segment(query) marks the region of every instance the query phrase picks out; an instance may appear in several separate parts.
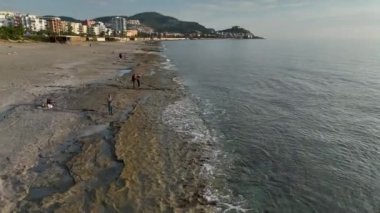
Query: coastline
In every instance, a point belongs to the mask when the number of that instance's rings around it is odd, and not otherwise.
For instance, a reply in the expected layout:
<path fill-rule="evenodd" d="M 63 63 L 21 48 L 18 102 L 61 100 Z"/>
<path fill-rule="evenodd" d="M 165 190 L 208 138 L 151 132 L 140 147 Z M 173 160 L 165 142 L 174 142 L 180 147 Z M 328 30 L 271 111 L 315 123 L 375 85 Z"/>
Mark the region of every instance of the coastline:
<path fill-rule="evenodd" d="M 178 90 L 179 85 L 174 82 L 175 72 L 160 68 L 163 59 L 160 55 L 160 47 L 158 42 L 140 42 L 131 44 L 96 44 L 91 48 L 84 45 L 30 44 L 31 50 L 22 51 L 24 47 L 10 47 L 15 54 L 8 55 L 6 47 L 0 49 L 5 61 L 14 60 L 5 57 L 22 57 L 30 53 L 37 45 L 40 50 L 54 55 L 58 49 L 68 54 L 56 60 L 42 63 L 40 67 L 27 67 L 34 73 L 22 72 L 24 80 L 11 82 L 19 75 L 10 76 L 2 82 L 2 98 L 9 101 L 2 103 L 0 126 L 2 126 L 1 142 L 7 151 L 2 152 L 0 182 L 0 203 L 5 212 L 16 211 L 55 211 L 59 212 L 104 211 L 160 212 L 165 211 L 211 211 L 212 207 L 202 195 L 205 185 L 199 177 L 203 145 L 195 146 L 187 142 L 162 122 L 161 113 L 169 104 L 174 102 L 182 95 Z M 131 73 L 117 71 L 126 69 L 142 74 L 142 88 L 133 90 L 129 81 Z M 106 112 L 106 98 L 109 93 L 113 95 L 115 114 L 109 117 Z M 49 97 L 58 103 L 53 110 L 40 109 L 39 104 Z M 22 65 L 14 67 L 8 63 L 3 69 L 25 70 Z M 117 59 L 118 52 L 123 52 L 124 56 L 123 60 Z M 55 76 L 47 80 L 47 76 Z M 55 71 L 50 70 L 55 66 Z"/>

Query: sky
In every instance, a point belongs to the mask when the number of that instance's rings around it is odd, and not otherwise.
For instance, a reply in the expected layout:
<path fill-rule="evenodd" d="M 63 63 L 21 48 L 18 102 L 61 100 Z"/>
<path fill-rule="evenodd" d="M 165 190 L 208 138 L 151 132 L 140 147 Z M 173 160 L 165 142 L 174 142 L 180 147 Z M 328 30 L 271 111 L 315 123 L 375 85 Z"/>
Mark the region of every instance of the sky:
<path fill-rule="evenodd" d="M 154 11 L 186 21 L 196 21 L 205 26 L 219 30 L 237 25 L 251 30 L 254 34 L 268 38 L 295 38 L 300 39 L 304 38 L 351 39 L 380 39 L 380 0 L 60 0 L 0 0 L 0 11 L 14 11 L 39 15 L 63 15 L 81 19 L 92 18 L 109 15 L 133 15 L 141 12 Z"/>

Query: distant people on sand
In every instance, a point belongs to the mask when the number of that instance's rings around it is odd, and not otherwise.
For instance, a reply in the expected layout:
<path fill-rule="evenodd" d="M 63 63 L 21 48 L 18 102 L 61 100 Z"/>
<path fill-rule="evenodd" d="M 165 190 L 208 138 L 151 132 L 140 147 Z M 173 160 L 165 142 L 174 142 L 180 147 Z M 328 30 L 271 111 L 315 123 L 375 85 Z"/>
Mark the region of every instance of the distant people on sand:
<path fill-rule="evenodd" d="M 113 113 L 112 101 L 113 101 L 111 94 L 109 94 L 107 99 L 108 111 L 109 115 L 112 115 Z"/>
<path fill-rule="evenodd" d="M 136 88 L 136 84 L 137 82 L 137 87 L 140 88 L 140 75 L 139 75 L 135 73 L 132 75 L 132 79 L 131 79 L 133 84 L 133 88 Z"/>
<path fill-rule="evenodd" d="M 122 53 L 119 53 L 119 57 L 121 60 L 123 56 Z"/>

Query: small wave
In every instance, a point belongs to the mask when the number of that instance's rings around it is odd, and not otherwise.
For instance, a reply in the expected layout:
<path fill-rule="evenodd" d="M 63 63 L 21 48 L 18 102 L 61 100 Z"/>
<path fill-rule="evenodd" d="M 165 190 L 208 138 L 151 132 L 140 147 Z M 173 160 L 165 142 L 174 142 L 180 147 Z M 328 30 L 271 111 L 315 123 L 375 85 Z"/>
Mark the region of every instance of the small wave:
<path fill-rule="evenodd" d="M 190 141 L 194 143 L 205 143 L 211 140 L 212 138 L 209 131 L 205 125 L 203 121 L 199 116 L 199 110 L 197 106 L 188 98 L 183 98 L 185 99 L 180 100 L 169 106 L 164 110 L 163 115 L 163 122 L 173 128 L 176 132 L 181 133 L 187 136 L 191 139 Z"/>
<path fill-rule="evenodd" d="M 177 67 L 173 64 L 172 64 L 170 60 L 168 61 L 162 62 L 161 64 L 163 69 L 168 70 L 173 70 L 173 71 L 177 70 Z"/>
<path fill-rule="evenodd" d="M 211 145 L 215 143 L 216 138 L 212 136 L 211 132 L 206 126 L 204 122 L 201 118 L 199 113 L 200 111 L 196 104 L 189 98 L 186 97 L 170 105 L 163 111 L 162 118 L 164 123 L 170 127 L 176 132 L 180 134 L 185 138 L 187 142 L 192 143 L 207 145 Z M 206 180 L 211 178 L 214 174 L 215 168 L 212 163 L 214 157 L 218 155 L 219 152 L 210 148 L 204 157 L 209 160 L 203 164 L 199 176 Z M 207 187 L 204 193 L 205 199 L 209 201 L 215 201 L 218 196 L 211 194 L 212 190 Z"/>
<path fill-rule="evenodd" d="M 176 132 L 180 134 L 188 143 L 194 143 L 206 146 L 205 152 L 201 158 L 208 159 L 202 163 L 199 175 L 199 177 L 206 181 L 206 185 L 203 192 L 203 198 L 210 203 L 216 203 L 218 207 L 218 212 L 246 212 L 250 210 L 244 208 L 244 199 L 240 198 L 238 202 L 235 202 L 236 198 L 232 198 L 232 194 L 224 180 L 226 176 L 224 169 L 228 165 L 221 166 L 222 162 L 228 162 L 224 159 L 227 156 L 219 149 L 218 142 L 221 137 L 215 130 L 209 128 L 205 123 L 201 116 L 206 108 L 211 110 L 211 107 L 199 109 L 198 105 L 190 97 L 186 97 L 170 105 L 163 111 L 162 118 L 164 123 L 170 127 Z M 219 184 L 215 185 L 216 181 Z M 224 186 L 219 186 L 220 184 Z"/>
<path fill-rule="evenodd" d="M 214 110 L 211 103 L 207 102 L 201 104 L 198 98 L 186 97 L 168 106 L 163 112 L 162 116 L 163 122 L 179 134 L 189 143 L 193 143 L 202 145 L 206 145 L 205 153 L 201 158 L 208 159 L 202 163 L 199 175 L 199 177 L 207 181 L 202 195 L 204 199 L 211 203 L 217 203 L 217 212 L 248 212 L 251 210 L 246 208 L 246 200 L 240 196 L 238 198 L 234 197 L 225 179 L 227 175 L 225 169 L 229 167 L 231 159 L 221 150 L 218 141 L 225 138 L 212 128 L 210 129 L 202 118 L 202 115 L 214 113 L 205 111 Z M 178 77 L 176 80 L 181 81 Z"/>
<path fill-rule="evenodd" d="M 171 59 L 167 58 L 169 57 L 164 54 L 161 54 L 161 56 L 163 59 L 163 61 L 161 63 L 161 67 L 166 70 L 170 70 L 173 71 L 177 70 L 177 68 L 171 61 Z"/>
<path fill-rule="evenodd" d="M 177 76 L 178 77 L 175 77 L 172 79 L 173 81 L 174 82 L 178 85 L 180 90 L 184 90 L 185 88 L 184 84 L 184 80 L 181 78 Z"/>

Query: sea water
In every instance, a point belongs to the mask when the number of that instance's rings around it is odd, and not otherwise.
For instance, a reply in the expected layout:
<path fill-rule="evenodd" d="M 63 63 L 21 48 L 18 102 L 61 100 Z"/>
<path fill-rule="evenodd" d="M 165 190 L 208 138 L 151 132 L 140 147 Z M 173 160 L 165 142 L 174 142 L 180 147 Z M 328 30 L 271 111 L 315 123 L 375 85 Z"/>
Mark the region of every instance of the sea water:
<path fill-rule="evenodd" d="M 178 76 L 176 79 L 190 95 L 169 106 L 165 113 L 170 113 L 174 119 L 166 121 L 180 132 L 189 132 L 189 142 L 207 141 L 213 145 L 213 159 L 204 167 L 212 182 L 205 193 L 210 199 L 217 200 L 219 210 L 227 212 L 380 212 L 380 43 L 365 41 L 282 41 L 260 40 L 218 40 L 214 41 L 196 41 L 164 42 L 165 53 L 169 59 L 164 63 L 167 69 L 175 68 Z"/>

